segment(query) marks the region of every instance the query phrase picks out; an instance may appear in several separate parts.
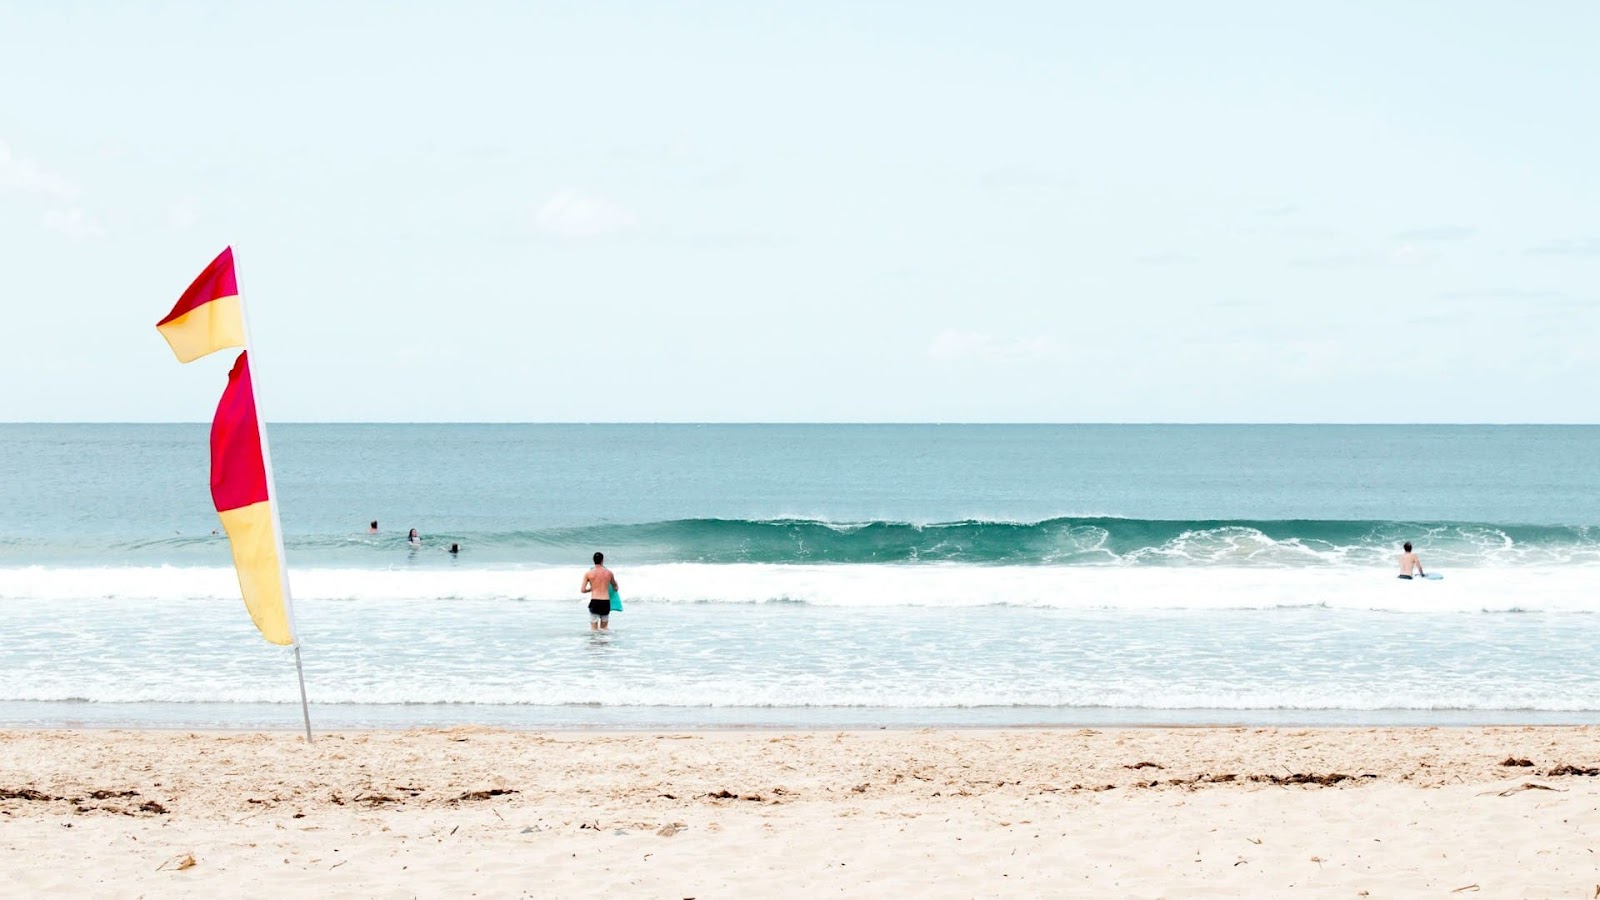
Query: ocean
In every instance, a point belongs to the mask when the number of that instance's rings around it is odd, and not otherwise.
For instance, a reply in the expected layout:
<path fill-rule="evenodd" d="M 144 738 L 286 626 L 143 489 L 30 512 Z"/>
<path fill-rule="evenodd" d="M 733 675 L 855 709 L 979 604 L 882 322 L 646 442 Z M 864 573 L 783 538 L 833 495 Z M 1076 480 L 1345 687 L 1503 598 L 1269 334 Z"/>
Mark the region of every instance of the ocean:
<path fill-rule="evenodd" d="M 517 727 L 871 727 L 1196 723 L 1323 724 L 1599 722 L 1600 426 L 375 425 L 281 424 L 269 429 L 313 721 L 319 728 L 489 723 Z M 294 729 L 300 718 L 292 655 L 259 639 L 244 611 L 208 492 L 207 424 L 0 425 L 0 724 Z M 627 599 L 608 636 L 591 636 L 579 584 L 593 551 L 605 552 Z M 1407 539 L 1443 581 L 1398 581 L 1395 557 Z"/>

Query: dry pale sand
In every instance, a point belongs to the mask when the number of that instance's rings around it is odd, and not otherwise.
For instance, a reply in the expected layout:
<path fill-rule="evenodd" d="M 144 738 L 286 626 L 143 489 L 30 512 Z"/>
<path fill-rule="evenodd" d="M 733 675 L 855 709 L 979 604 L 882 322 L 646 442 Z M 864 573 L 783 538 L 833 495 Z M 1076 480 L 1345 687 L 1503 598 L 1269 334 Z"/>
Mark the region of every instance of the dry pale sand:
<path fill-rule="evenodd" d="M 1600 728 L 1186 729 L 812 732 L 711 732 L 684 734 L 532 733 L 477 729 L 331 733 L 309 747 L 293 734 L 73 731 L 0 732 L 0 894 L 105 896 L 606 897 L 1273 897 L 1597 897 L 1600 877 Z"/>

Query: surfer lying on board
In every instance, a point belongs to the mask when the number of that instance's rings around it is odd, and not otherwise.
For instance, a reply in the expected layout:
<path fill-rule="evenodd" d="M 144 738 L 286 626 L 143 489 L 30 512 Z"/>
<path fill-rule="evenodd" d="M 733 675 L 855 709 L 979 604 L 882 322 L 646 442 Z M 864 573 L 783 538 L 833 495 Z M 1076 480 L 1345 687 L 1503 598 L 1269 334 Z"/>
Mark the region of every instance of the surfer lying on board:
<path fill-rule="evenodd" d="M 1411 542 L 1404 542 L 1403 551 L 1399 559 L 1401 572 L 1398 577 L 1405 580 L 1413 580 L 1413 572 L 1417 576 L 1425 577 L 1420 558 L 1413 550 Z"/>
<path fill-rule="evenodd" d="M 614 574 L 602 564 L 604 557 L 602 552 L 594 552 L 593 557 L 594 567 L 584 574 L 581 588 L 582 592 L 591 594 L 588 604 L 590 619 L 591 631 L 608 629 L 608 619 L 611 608 L 610 599 L 611 588 L 617 584 Z"/>

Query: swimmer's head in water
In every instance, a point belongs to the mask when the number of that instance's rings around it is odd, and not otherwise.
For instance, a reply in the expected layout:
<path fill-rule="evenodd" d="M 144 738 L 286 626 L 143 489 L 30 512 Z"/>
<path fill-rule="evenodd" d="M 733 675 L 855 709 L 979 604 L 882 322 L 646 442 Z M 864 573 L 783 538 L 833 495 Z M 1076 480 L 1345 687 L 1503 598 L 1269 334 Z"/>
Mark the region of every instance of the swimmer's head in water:
<path fill-rule="evenodd" d="M 594 564 L 599 565 L 603 562 L 604 557 L 603 553 L 597 551 L 593 555 L 593 560 Z"/>
<path fill-rule="evenodd" d="M 1409 542 L 1405 542 L 1403 545 L 1403 550 L 1406 552 L 1412 552 L 1412 544 Z"/>
<path fill-rule="evenodd" d="M 372 520 L 369 527 L 374 530 L 378 529 L 378 524 L 377 520 Z"/>

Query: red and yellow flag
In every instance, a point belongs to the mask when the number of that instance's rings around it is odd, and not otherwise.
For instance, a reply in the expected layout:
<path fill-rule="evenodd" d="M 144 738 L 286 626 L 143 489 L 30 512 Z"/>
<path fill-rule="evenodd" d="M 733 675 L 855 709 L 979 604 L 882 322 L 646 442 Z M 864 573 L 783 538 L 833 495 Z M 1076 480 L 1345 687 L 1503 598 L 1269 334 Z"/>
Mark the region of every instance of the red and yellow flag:
<path fill-rule="evenodd" d="M 230 372 L 228 384 L 217 407 L 211 430 L 211 488 L 214 504 L 230 542 L 243 599 L 254 622 L 267 641 L 284 646 L 295 642 L 289 622 L 277 538 L 246 351 L 241 353 Z"/>
<path fill-rule="evenodd" d="M 221 349 L 244 346 L 246 342 L 240 301 L 235 274 L 233 255 L 230 245 L 193 282 L 167 316 L 157 323 L 157 328 L 166 339 L 180 362 L 186 363 Z"/>
<path fill-rule="evenodd" d="M 239 353 L 213 420 L 210 439 L 211 463 L 211 490 L 216 511 L 228 536 L 244 602 L 256 626 L 268 642 L 281 645 L 294 644 L 269 482 L 246 352 Z M 246 345 L 242 313 L 231 247 L 224 250 L 187 289 L 172 310 L 157 326 L 180 361 L 185 363 L 221 349 Z"/>

